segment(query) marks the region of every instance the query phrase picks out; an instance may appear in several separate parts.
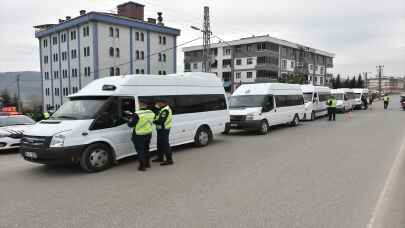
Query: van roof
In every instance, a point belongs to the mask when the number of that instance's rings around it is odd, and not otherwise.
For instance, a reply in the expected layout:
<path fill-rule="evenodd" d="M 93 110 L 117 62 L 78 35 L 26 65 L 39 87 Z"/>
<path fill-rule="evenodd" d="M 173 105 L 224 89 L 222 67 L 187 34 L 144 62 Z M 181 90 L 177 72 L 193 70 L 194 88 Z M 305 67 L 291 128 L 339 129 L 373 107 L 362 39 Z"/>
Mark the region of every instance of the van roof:
<path fill-rule="evenodd" d="M 368 93 L 368 89 L 364 88 L 355 88 L 351 90 L 355 93 Z"/>
<path fill-rule="evenodd" d="M 331 89 L 329 87 L 321 86 L 308 85 L 310 84 L 306 85 L 301 85 L 301 88 L 304 93 L 309 92 L 315 92 L 313 91 L 321 92 L 325 92 L 329 93 Z"/>
<path fill-rule="evenodd" d="M 342 88 L 338 89 L 332 89 L 331 92 L 332 94 L 343 93 L 354 92 L 350 89 L 346 88 Z"/>
<path fill-rule="evenodd" d="M 281 93 L 289 92 L 293 92 L 302 94 L 302 91 L 300 85 L 295 84 L 279 83 L 257 83 L 253 84 L 244 84 L 237 88 L 235 92 L 231 95 L 239 96 L 237 95 L 243 95 L 258 94 L 262 95 L 269 94 L 279 91 Z"/>
<path fill-rule="evenodd" d="M 77 93 L 76 93 L 68 97 L 95 96 L 110 96 L 123 94 L 122 89 L 127 86 L 176 86 L 199 87 L 223 87 L 222 82 L 217 78 L 215 74 L 205 73 L 183 73 L 181 74 L 159 75 L 131 75 L 119 76 L 107 77 L 95 80 L 91 82 L 83 88 Z M 110 89 L 103 89 L 103 87 L 110 87 Z"/>

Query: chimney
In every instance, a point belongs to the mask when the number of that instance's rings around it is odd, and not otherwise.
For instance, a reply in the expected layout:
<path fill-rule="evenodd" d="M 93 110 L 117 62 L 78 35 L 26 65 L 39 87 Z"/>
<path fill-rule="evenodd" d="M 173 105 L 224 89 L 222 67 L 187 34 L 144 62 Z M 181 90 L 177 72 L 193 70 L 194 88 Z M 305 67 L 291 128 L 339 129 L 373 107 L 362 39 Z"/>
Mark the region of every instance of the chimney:
<path fill-rule="evenodd" d="M 71 20 L 71 16 L 66 16 L 66 21 Z"/>
<path fill-rule="evenodd" d="M 148 18 L 147 21 L 147 22 L 152 24 L 156 24 L 156 19 L 152 18 Z"/>
<path fill-rule="evenodd" d="M 158 24 L 163 26 L 164 25 L 163 21 L 162 12 L 158 12 L 157 15 L 158 13 L 158 19 L 157 17 L 158 23 Z"/>
<path fill-rule="evenodd" d="M 135 19 L 144 21 L 144 5 L 129 1 L 131 2 L 124 3 L 122 4 L 117 6 L 118 15 Z"/>
<path fill-rule="evenodd" d="M 82 15 L 86 14 L 86 10 L 80 10 L 80 15 Z"/>

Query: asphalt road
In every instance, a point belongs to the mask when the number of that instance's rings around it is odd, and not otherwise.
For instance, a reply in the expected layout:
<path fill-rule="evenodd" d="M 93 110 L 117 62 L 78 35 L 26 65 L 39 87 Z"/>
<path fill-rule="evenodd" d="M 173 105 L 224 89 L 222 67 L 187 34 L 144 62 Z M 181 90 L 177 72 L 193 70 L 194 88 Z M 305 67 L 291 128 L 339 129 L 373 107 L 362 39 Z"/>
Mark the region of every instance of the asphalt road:
<path fill-rule="evenodd" d="M 150 171 L 143 173 L 137 171 L 137 162 L 133 159 L 126 160 L 110 170 L 94 174 L 86 174 L 73 167 L 48 167 L 23 161 L 18 154 L 0 154 L 0 227 L 98 227 L 180 228 L 231 227 L 251 228 L 256 227 L 366 227 L 376 209 L 377 202 L 405 137 L 405 112 L 399 110 L 398 99 L 394 98 L 392 107 L 387 111 L 382 110 L 382 103 L 374 103 L 374 111 L 357 111 L 351 114 L 339 114 L 336 122 L 329 122 L 324 119 L 303 123 L 297 127 L 276 127 L 269 135 L 261 136 L 250 133 L 237 132 L 229 136 L 219 136 L 213 144 L 205 148 L 182 147 L 176 149 L 175 166 L 161 167 L 154 165 Z"/>

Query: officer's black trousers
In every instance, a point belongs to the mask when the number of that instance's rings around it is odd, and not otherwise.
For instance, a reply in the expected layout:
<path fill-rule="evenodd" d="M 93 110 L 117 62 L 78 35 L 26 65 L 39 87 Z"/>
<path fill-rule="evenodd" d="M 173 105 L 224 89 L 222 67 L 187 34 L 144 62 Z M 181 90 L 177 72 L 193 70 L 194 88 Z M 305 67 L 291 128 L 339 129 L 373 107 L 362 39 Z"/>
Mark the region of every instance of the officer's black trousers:
<path fill-rule="evenodd" d="M 170 145 L 169 140 L 170 129 L 163 129 L 161 130 L 157 130 L 157 144 L 158 158 L 162 158 L 162 160 L 165 155 L 166 161 L 172 161 L 172 153 Z"/>
<path fill-rule="evenodd" d="M 387 109 L 389 104 L 389 102 L 388 101 L 384 101 L 384 109 Z"/>
<path fill-rule="evenodd" d="M 138 155 L 138 159 L 141 161 L 145 161 L 149 160 L 150 155 L 149 154 L 149 150 L 151 138 L 152 135 L 150 134 L 146 135 L 133 135 L 132 137 L 132 141 L 136 150 Z"/>
<path fill-rule="evenodd" d="M 328 109 L 328 113 L 329 121 L 333 120 L 331 119 L 335 120 L 336 118 L 336 108 L 329 107 Z"/>

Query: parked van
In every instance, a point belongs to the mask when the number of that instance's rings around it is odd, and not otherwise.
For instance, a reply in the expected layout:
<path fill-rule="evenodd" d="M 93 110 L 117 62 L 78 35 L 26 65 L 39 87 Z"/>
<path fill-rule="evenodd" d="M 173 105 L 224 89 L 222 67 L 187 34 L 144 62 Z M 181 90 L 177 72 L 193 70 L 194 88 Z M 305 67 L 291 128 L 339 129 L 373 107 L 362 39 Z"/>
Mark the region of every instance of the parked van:
<path fill-rule="evenodd" d="M 320 117 L 324 116 L 328 114 L 327 108 L 327 104 L 326 103 L 330 96 L 330 88 L 321 86 L 307 85 L 301 85 L 301 88 L 303 93 L 305 105 L 305 110 L 304 119 L 307 120 L 313 120 L 319 117 Z"/>
<path fill-rule="evenodd" d="M 333 96 L 336 98 L 337 102 L 337 110 L 341 112 L 345 112 L 353 110 L 352 109 L 352 101 L 353 93 L 350 89 L 342 88 L 340 89 L 332 89 L 331 92 L 331 96 Z"/>
<path fill-rule="evenodd" d="M 367 100 L 368 100 L 368 96 L 369 90 L 364 88 L 361 88 L 357 89 L 352 89 L 352 90 L 354 94 L 354 98 L 352 104 L 354 109 L 363 109 L 364 107 L 364 105 L 361 99 L 364 95 Z"/>
<path fill-rule="evenodd" d="M 194 142 L 197 146 L 205 146 L 211 142 L 215 134 L 223 132 L 225 128 L 225 124 L 229 122 L 229 112 L 227 106 L 227 101 L 222 83 L 215 75 L 204 73 L 187 73 L 183 74 L 159 76 L 155 75 L 134 75 L 111 77 L 104 78 L 93 81 L 77 93 L 70 96 L 69 101 L 65 104 L 47 120 L 39 122 L 32 128 L 23 134 L 21 154 L 28 161 L 47 164 L 68 162 L 79 163 L 85 171 L 99 171 L 107 168 L 117 160 L 136 154 L 131 138 L 132 130 L 127 126 L 126 113 L 135 111 L 139 109 L 139 101 L 152 105 L 158 99 L 164 99 L 168 101 L 173 111 L 173 125 L 170 135 L 170 142 L 172 146 Z M 156 151 L 156 136 L 154 131 L 150 148 Z"/>
<path fill-rule="evenodd" d="M 230 99 L 230 122 L 227 126 L 226 131 L 227 134 L 231 129 L 250 129 L 257 130 L 262 134 L 268 134 L 270 126 L 289 123 L 292 126 L 296 126 L 299 122 L 299 120 L 304 118 L 304 111 L 305 111 L 303 95 L 300 85 L 296 85 L 280 83 L 259 83 L 257 84 L 245 84 L 240 86 L 232 95 Z"/>

